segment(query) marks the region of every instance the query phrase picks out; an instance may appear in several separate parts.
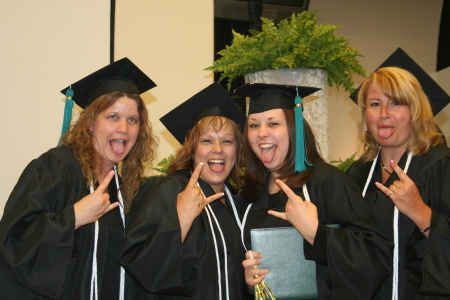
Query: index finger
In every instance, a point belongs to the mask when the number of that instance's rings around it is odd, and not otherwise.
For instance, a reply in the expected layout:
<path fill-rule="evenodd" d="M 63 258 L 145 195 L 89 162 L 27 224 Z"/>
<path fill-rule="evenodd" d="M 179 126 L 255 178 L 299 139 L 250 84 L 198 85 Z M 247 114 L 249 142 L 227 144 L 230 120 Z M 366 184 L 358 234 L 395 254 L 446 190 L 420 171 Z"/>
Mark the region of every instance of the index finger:
<path fill-rule="evenodd" d="M 407 175 L 403 170 L 403 169 L 398 166 L 396 162 L 392 160 L 391 163 L 391 165 L 394 171 L 398 176 L 401 181 L 404 182 L 405 182 L 410 179 Z"/>
<path fill-rule="evenodd" d="M 189 181 L 188 185 L 193 186 L 195 186 L 201 173 L 203 167 L 203 163 L 201 161 L 196 167 L 192 173 L 191 177 Z"/>
<path fill-rule="evenodd" d="M 276 182 L 278 185 L 285 193 L 290 200 L 295 200 L 293 199 L 301 198 L 296 194 L 282 181 L 278 179 L 277 178 Z"/>
<path fill-rule="evenodd" d="M 111 170 L 105 177 L 98 187 L 95 191 L 95 192 L 102 193 L 106 192 L 110 183 L 110 182 L 114 176 L 115 175 L 115 171 L 113 170 Z"/>

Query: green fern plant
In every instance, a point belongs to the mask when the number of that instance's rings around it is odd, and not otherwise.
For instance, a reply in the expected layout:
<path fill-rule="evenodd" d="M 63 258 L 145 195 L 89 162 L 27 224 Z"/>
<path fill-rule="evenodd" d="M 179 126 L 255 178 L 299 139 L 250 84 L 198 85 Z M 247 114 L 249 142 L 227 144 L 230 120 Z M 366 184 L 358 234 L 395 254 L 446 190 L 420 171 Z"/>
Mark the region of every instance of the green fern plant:
<path fill-rule="evenodd" d="M 152 169 L 161 173 L 161 174 L 152 175 L 155 177 L 162 177 L 167 175 L 168 173 L 168 168 L 174 157 L 173 155 L 169 155 L 168 157 L 162 159 L 157 165 L 160 168 L 152 168 Z"/>
<path fill-rule="evenodd" d="M 365 70 L 355 57 L 362 56 L 359 51 L 350 47 L 348 39 L 336 36 L 335 31 L 341 27 L 332 25 L 318 25 L 315 17 L 318 10 L 313 11 L 306 11 L 299 14 L 294 14 L 290 17 L 281 21 L 276 25 L 272 20 L 262 18 L 262 31 L 250 30 L 251 35 L 242 35 L 233 31 L 233 43 L 217 53 L 222 57 L 213 62 L 213 65 L 205 69 L 220 74 L 219 82 L 228 78 L 228 89 L 230 89 L 232 81 L 236 78 L 259 70 L 287 68 L 322 68 L 328 72 L 328 86 L 344 87 L 345 91 L 353 91 L 353 76 L 357 74 L 365 77 Z"/>
<path fill-rule="evenodd" d="M 339 160 L 334 160 L 329 163 L 333 165 L 337 168 L 337 169 L 343 172 L 347 172 L 345 171 L 355 162 L 356 158 L 356 154 L 355 152 L 352 156 L 343 161 L 339 158 Z"/>

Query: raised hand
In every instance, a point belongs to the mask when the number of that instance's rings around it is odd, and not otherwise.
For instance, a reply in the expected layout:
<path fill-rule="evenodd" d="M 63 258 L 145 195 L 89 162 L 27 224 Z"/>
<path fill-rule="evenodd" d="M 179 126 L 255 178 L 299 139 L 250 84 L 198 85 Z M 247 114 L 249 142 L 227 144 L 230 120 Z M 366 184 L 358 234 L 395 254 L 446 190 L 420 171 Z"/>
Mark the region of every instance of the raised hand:
<path fill-rule="evenodd" d="M 268 213 L 276 217 L 289 221 L 311 245 L 313 244 L 319 223 L 318 219 L 318 215 L 317 208 L 314 204 L 309 201 L 305 201 L 299 196 L 294 193 L 285 183 L 278 179 L 277 178 L 276 182 L 280 188 L 284 191 L 288 198 L 286 205 L 285 213 L 278 212 L 269 210 Z"/>
<path fill-rule="evenodd" d="M 109 200 L 111 198 L 107 192 L 109 184 L 111 180 L 114 176 L 114 170 L 111 170 L 106 176 L 94 192 L 86 196 L 76 203 L 74 204 L 75 218 L 75 229 L 87 224 L 92 223 L 99 219 L 105 214 L 109 211 L 117 207 L 120 204 L 117 202 L 111 204 Z"/>
<path fill-rule="evenodd" d="M 391 199 L 393 203 L 398 209 L 401 212 L 411 219 L 421 231 L 430 226 L 431 218 L 431 208 L 425 204 L 415 184 L 399 166 L 393 161 L 391 161 L 392 168 L 399 178 L 399 180 L 394 181 L 392 185 L 388 188 L 382 184 L 378 182 L 375 183 L 377 187 Z M 428 237 L 428 232 L 423 233 Z"/>
<path fill-rule="evenodd" d="M 184 191 L 177 195 L 177 201 L 176 205 L 182 233 L 182 242 L 183 242 L 189 231 L 192 224 L 196 217 L 200 215 L 206 205 L 214 201 L 223 197 L 224 193 L 218 193 L 207 198 L 205 198 L 200 187 L 198 186 L 197 182 L 200 175 L 203 167 L 203 163 L 200 163 L 194 170 L 190 179 Z"/>

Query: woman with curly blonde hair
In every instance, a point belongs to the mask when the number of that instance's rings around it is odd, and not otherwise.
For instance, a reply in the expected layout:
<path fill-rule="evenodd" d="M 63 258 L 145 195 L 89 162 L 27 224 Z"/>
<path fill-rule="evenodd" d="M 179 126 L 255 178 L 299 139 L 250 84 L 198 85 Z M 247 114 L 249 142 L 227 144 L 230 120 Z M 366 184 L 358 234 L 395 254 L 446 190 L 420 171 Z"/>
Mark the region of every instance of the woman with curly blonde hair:
<path fill-rule="evenodd" d="M 31 162 L 24 171 L 6 204 L 3 217 L 0 223 L 0 234 L 2 241 L 0 248 L 0 289 L 7 292 L 1 299 L 127 299 L 135 286 L 119 263 L 120 246 L 124 237 L 125 215 L 139 186 L 145 168 L 154 157 L 156 140 L 152 133 L 145 104 L 139 95 L 156 85 L 129 60 L 124 58 L 91 74 L 64 90 L 69 97 L 74 91 L 73 100 L 83 109 L 77 121 L 62 138 L 61 145 L 50 150 Z"/>

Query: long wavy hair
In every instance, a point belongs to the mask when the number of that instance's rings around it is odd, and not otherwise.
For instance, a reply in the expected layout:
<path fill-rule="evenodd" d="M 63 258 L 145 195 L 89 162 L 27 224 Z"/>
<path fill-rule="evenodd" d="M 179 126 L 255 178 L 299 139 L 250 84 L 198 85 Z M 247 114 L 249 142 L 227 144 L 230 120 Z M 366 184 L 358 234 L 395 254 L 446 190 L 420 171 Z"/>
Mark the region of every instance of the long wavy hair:
<path fill-rule="evenodd" d="M 243 190 L 243 194 L 246 200 L 250 202 L 256 201 L 261 193 L 266 181 L 267 175 L 269 171 L 262 162 L 256 155 L 251 147 L 248 137 L 248 118 L 244 130 L 243 155 L 243 160 L 245 163 L 245 168 Z M 293 109 L 282 109 L 286 119 L 286 124 L 288 129 L 289 143 L 287 155 L 282 165 L 277 172 L 280 174 L 279 179 L 284 181 L 292 190 L 299 188 L 305 184 L 311 178 L 314 166 L 308 166 L 304 172 L 295 172 L 295 129 L 295 115 Z M 309 125 L 305 120 L 304 134 L 305 138 L 305 147 L 308 159 L 313 164 L 323 160 L 318 151 L 318 146 L 313 133 Z"/>
<path fill-rule="evenodd" d="M 201 136 L 211 129 L 216 133 L 228 126 L 232 126 L 233 133 L 235 137 L 236 145 L 236 161 L 225 183 L 229 186 L 233 187 L 235 190 L 239 189 L 242 183 L 242 174 L 241 170 L 242 162 L 241 155 L 242 135 L 239 126 L 233 121 L 227 118 L 218 116 L 211 116 L 200 119 L 200 121 L 195 124 L 186 137 L 183 145 L 176 153 L 174 158 L 168 168 L 168 174 L 171 175 L 180 170 L 194 170 L 193 161 L 193 157 Z"/>
<path fill-rule="evenodd" d="M 128 212 L 133 199 L 142 180 L 146 167 L 150 165 L 156 155 L 155 150 L 158 143 L 156 136 L 154 136 L 146 107 L 142 99 L 139 95 L 119 92 L 114 92 L 99 97 L 91 104 L 86 109 L 81 112 L 77 121 L 63 137 L 61 145 L 70 147 L 74 152 L 75 158 L 79 161 L 84 179 L 89 186 L 92 183 L 97 184 L 97 173 L 103 172 L 100 154 L 95 149 L 93 139 L 93 134 L 90 128 L 99 114 L 114 104 L 119 98 L 124 97 L 134 100 L 137 104 L 139 115 L 139 133 L 135 144 L 123 161 L 119 163 L 119 172 L 121 176 L 121 182 L 120 189 L 124 202 L 125 208 L 125 212 Z"/>
<path fill-rule="evenodd" d="M 367 120 L 365 115 L 366 109 L 366 99 L 368 91 L 371 86 L 379 91 L 390 99 L 410 108 L 412 137 L 406 149 L 407 153 L 413 151 L 413 155 L 421 155 L 427 153 L 431 147 L 444 142 L 443 136 L 439 131 L 433 119 L 433 114 L 430 102 L 417 79 L 409 72 L 403 69 L 396 67 L 385 67 L 377 70 L 367 78 L 361 86 L 358 96 L 358 104 L 360 116 L 358 123 L 359 137 L 364 144 L 364 151 L 360 158 L 364 161 L 369 161 L 374 159 L 378 153 L 379 145 L 375 140 L 367 126 Z"/>

